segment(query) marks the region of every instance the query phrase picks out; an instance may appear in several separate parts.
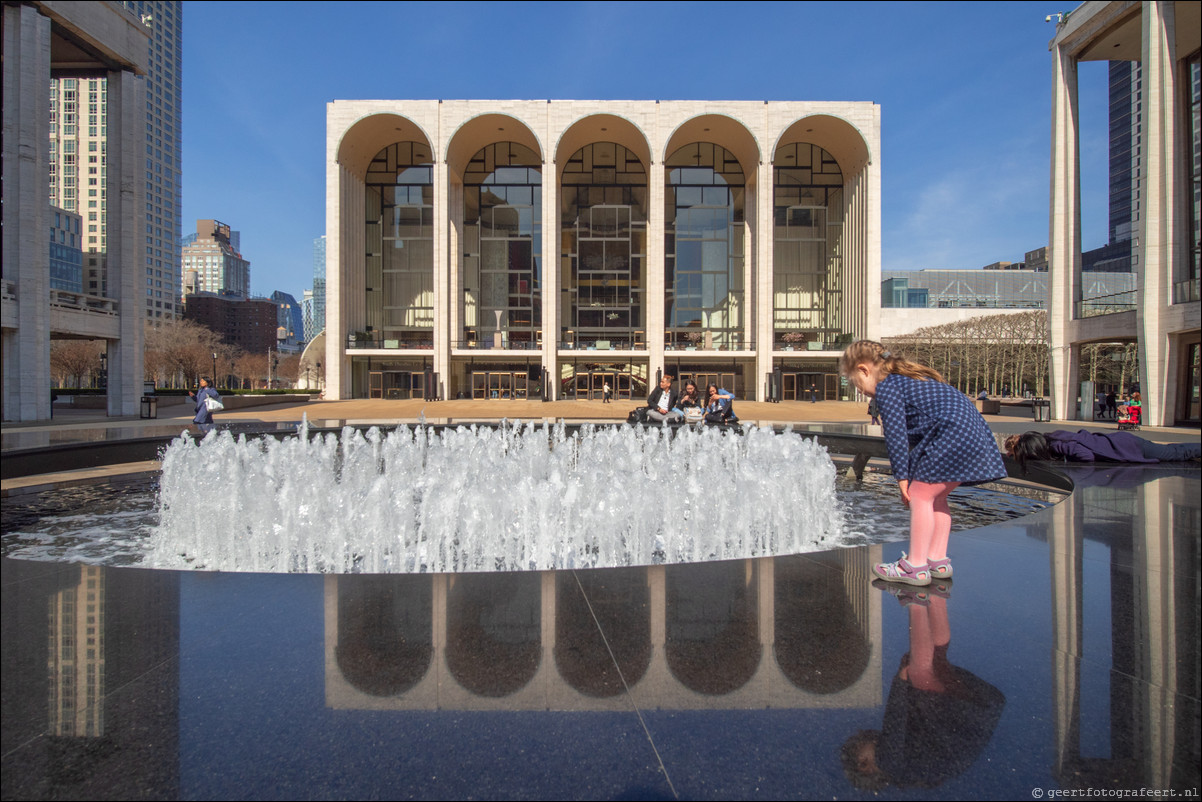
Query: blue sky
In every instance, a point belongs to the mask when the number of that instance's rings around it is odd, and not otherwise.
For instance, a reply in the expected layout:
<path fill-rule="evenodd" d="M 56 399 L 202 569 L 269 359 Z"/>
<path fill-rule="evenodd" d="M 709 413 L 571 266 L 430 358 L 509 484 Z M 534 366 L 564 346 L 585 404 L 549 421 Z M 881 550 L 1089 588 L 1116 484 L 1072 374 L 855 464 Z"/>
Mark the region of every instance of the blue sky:
<path fill-rule="evenodd" d="M 1048 230 L 1051 58 L 1047 47 L 1056 29 L 1044 17 L 1076 6 L 1057 2 L 877 3 L 746 2 L 742 3 L 375 3 L 281 3 L 184 1 L 183 233 L 192 232 L 197 218 L 217 218 L 240 231 L 255 295 L 283 289 L 299 298 L 312 284 L 312 240 L 325 232 L 325 103 L 335 99 L 601 99 L 844 100 L 876 102 L 882 106 L 882 269 L 978 268 L 997 260 L 1020 261 L 1026 251 L 1046 244 Z M 1101 63 L 1081 65 L 1083 244 L 1088 249 L 1106 243 L 1106 66 Z"/>

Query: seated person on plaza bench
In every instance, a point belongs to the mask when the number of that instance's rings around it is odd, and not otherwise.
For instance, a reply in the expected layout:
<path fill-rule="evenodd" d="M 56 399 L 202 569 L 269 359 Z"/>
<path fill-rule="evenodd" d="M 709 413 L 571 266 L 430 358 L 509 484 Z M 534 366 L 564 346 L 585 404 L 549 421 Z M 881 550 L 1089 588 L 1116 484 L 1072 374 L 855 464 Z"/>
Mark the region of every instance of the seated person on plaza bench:
<path fill-rule="evenodd" d="M 718 388 L 716 384 L 710 384 L 707 388 L 706 397 L 705 420 L 707 424 L 719 425 L 729 423 L 735 423 L 739 420 L 733 411 L 734 394 L 729 391 Z"/>
<path fill-rule="evenodd" d="M 674 408 L 678 406 L 679 394 L 672 386 L 675 377 L 669 374 L 664 374 L 660 380 L 659 387 L 652 391 L 648 398 L 646 406 L 647 410 L 646 417 L 649 422 L 674 422 L 683 420 L 683 414 Z"/>
<path fill-rule="evenodd" d="M 676 410 L 681 412 L 686 422 L 695 423 L 703 420 L 704 406 L 700 391 L 694 380 L 689 379 L 684 382 L 683 388 L 679 396 Z"/>

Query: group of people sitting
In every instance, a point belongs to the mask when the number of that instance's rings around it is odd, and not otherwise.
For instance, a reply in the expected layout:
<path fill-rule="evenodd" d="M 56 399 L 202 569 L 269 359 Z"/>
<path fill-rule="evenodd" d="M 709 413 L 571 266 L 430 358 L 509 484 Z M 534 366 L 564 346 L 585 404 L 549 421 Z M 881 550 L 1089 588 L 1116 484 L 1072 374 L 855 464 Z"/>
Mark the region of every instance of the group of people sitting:
<path fill-rule="evenodd" d="M 682 391 L 678 391 L 672 386 L 676 377 L 665 373 L 661 378 L 658 387 L 648 396 L 644 414 L 647 422 L 668 423 L 684 422 L 717 425 L 738 422 L 733 407 L 734 394 L 711 383 L 707 387 L 703 396 L 694 380 L 686 380 Z"/>

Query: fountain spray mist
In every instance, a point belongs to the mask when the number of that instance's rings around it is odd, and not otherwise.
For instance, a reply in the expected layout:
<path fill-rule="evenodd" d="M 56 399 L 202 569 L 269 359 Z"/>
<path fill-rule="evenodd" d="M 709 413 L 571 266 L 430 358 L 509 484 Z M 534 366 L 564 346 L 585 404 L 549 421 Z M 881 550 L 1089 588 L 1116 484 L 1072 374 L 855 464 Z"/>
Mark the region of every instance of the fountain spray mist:
<path fill-rule="evenodd" d="M 311 435 L 304 426 L 296 437 L 249 439 L 215 431 L 198 442 L 185 436 L 174 441 L 163 455 L 159 532 L 145 565 L 231 571 L 396 573 L 537 570 L 659 564 L 768 556 L 830 548 L 841 536 L 845 523 L 835 495 L 835 467 L 825 450 L 810 439 L 748 427 L 742 437 L 709 430 L 672 432 L 658 427 L 585 427 L 570 435 L 563 426 L 501 426 L 436 430 L 423 426 Z"/>

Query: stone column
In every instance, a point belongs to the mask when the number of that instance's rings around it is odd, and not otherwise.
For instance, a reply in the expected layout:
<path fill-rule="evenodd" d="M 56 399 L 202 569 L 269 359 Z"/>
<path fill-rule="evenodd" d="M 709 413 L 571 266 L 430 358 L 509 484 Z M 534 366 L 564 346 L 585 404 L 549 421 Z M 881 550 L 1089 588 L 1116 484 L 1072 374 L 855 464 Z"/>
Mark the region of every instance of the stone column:
<path fill-rule="evenodd" d="M 666 295 L 665 264 L 665 169 L 662 161 L 655 161 L 656 153 L 652 150 L 652 163 L 647 166 L 649 208 L 647 214 L 645 267 L 647 279 L 643 287 L 643 303 L 648 355 L 648 387 L 655 387 L 655 368 L 664 366 L 665 354 L 665 299 Z M 662 147 L 658 140 L 655 147 Z"/>
<path fill-rule="evenodd" d="M 1075 386 L 1076 354 L 1070 343 L 1076 285 L 1079 280 L 1080 252 L 1080 210 L 1077 96 L 1077 63 L 1061 46 L 1053 49 L 1050 227 L 1048 253 L 1048 266 L 1051 387 L 1051 417 L 1059 421 L 1077 417 L 1074 409 L 1077 392 Z"/>
<path fill-rule="evenodd" d="M 546 369 L 548 399 L 557 400 L 560 392 L 558 379 L 559 371 L 557 352 L 560 336 L 559 321 L 561 317 L 560 248 L 560 230 L 557 165 L 550 150 L 552 140 L 549 131 L 545 128 L 542 170 L 542 238 L 541 242 L 542 254 L 542 310 L 541 323 L 543 334 L 541 354 L 542 364 Z"/>
<path fill-rule="evenodd" d="M 331 400 L 342 399 L 342 382 L 346 340 L 342 325 L 341 305 L 343 276 L 342 271 L 341 245 L 343 225 L 342 185 L 345 180 L 344 170 L 336 159 L 337 141 L 343 131 L 334 132 L 331 120 L 333 104 L 327 104 L 326 127 L 327 131 L 325 204 L 326 210 L 325 312 L 324 329 L 325 334 L 324 353 L 321 358 L 324 364 L 325 378 L 324 397 Z"/>
<path fill-rule="evenodd" d="M 435 328 L 446 330 L 448 356 L 464 339 L 464 262 L 464 199 L 465 187 L 461 177 L 448 170 L 447 241 L 445 246 L 448 256 L 446 319 L 435 314 Z M 453 398 L 457 389 L 462 390 L 466 388 L 456 386 L 455 378 L 449 372 L 440 374 L 440 379 L 446 398 Z M 457 369 L 452 355 L 448 360 L 449 371 Z"/>
<path fill-rule="evenodd" d="M 880 107 L 876 106 L 873 111 L 876 119 L 872 144 L 877 149 L 870 153 L 868 163 L 862 168 L 857 181 L 861 212 L 859 230 L 855 235 L 855 242 L 861 243 L 864 250 L 862 258 L 865 281 L 865 301 L 864 312 L 874 339 L 879 339 L 879 332 L 881 300 L 882 237 L 881 216 L 882 156 L 880 151 L 879 124 Z M 843 298 L 846 307 L 849 299 Z"/>
<path fill-rule="evenodd" d="M 4 187 L 2 260 L 4 284 L 14 287 L 16 299 L 16 321 L 6 319 L 4 332 L 2 416 L 4 421 L 32 421 L 50 418 L 50 373 L 49 252 L 47 242 L 49 208 L 48 153 L 50 108 L 49 95 L 51 22 L 31 5 L 3 5 L 3 183 Z"/>
<path fill-rule="evenodd" d="M 452 334 L 448 329 L 450 317 L 449 278 L 451 268 L 449 248 L 449 199 L 454 194 L 450 190 L 449 169 L 444 152 L 438 158 L 434 165 L 432 200 L 433 204 L 434 282 L 434 370 L 439 374 L 442 387 L 449 389 L 451 360 L 450 353 Z M 441 142 L 438 149 L 443 150 Z"/>
<path fill-rule="evenodd" d="M 1142 94 L 1141 209 L 1136 313 L 1139 344 L 1140 384 L 1145 425 L 1158 426 L 1174 418 L 1173 395 L 1165 391 L 1170 379 L 1175 379 L 1173 363 L 1169 362 L 1169 328 L 1164 312 L 1171 306 L 1174 266 L 1178 253 L 1174 198 L 1175 194 L 1178 96 L 1175 78 L 1175 10 L 1172 2 L 1144 2 L 1142 17 Z"/>
<path fill-rule="evenodd" d="M 774 199 L 773 172 L 770 153 L 769 158 L 762 158 L 756 170 L 755 221 L 752 244 L 755 263 L 754 275 L 755 308 L 754 341 L 756 353 L 756 368 L 755 385 L 758 397 L 763 401 L 767 374 L 773 370 L 774 327 L 774 288 L 773 207 Z"/>
<path fill-rule="evenodd" d="M 107 205 L 105 228 L 107 243 L 106 253 L 109 293 L 119 301 L 119 340 L 107 342 L 108 366 L 108 415 L 115 416 L 138 414 L 144 374 L 144 329 L 146 317 L 146 296 L 143 290 L 146 261 L 145 232 L 145 183 L 154 179 L 142 167 L 145 139 L 145 82 L 127 71 L 109 71 L 107 77 L 107 127 L 106 131 Z"/>
<path fill-rule="evenodd" d="M 351 356 L 346 351 L 347 332 L 363 327 L 366 313 L 365 276 L 365 181 L 330 157 L 327 179 L 326 352 L 326 398 L 333 400 L 350 398 L 352 386 Z"/>

